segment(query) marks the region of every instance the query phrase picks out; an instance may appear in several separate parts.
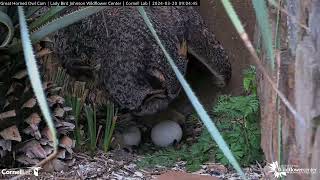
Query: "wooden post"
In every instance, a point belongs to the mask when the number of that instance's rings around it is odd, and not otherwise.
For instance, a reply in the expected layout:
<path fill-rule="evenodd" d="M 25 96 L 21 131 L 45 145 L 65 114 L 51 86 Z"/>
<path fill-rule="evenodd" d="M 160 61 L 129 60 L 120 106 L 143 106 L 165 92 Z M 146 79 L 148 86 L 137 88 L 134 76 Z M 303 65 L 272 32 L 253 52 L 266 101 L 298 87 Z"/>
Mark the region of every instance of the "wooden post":
<path fill-rule="evenodd" d="M 270 73 L 275 76 L 278 71 L 280 75 L 279 84 L 279 88 L 287 97 L 304 119 L 306 126 L 302 126 L 295 121 L 291 113 L 286 108 L 281 102 L 279 112 L 274 101 L 275 94 L 264 80 L 258 73 L 261 107 L 262 147 L 268 162 L 279 161 L 278 154 L 278 147 L 279 145 L 277 136 L 279 120 L 282 126 L 281 142 L 282 161 L 278 164 L 287 165 L 292 165 L 298 169 L 316 169 L 317 173 L 305 172 L 287 174 L 286 179 L 320 179 L 320 127 L 319 129 L 320 121 L 320 1 L 300 0 L 286 0 L 286 7 L 291 17 L 283 18 L 280 23 L 286 25 L 281 36 L 283 40 L 287 40 L 288 43 L 282 44 L 281 61 L 280 66 L 276 72 Z M 308 26 L 308 29 L 302 28 L 301 25 Z M 265 62 L 262 52 L 261 57 Z M 301 24 L 297 24 L 296 19 Z"/>

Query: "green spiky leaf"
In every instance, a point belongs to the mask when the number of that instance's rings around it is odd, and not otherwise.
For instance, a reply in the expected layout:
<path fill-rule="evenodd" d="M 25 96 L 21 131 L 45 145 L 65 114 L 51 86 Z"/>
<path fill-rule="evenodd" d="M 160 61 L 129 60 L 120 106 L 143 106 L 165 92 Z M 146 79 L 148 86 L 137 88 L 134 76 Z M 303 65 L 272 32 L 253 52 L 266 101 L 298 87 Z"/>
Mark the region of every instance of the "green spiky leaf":
<path fill-rule="evenodd" d="M 32 33 L 30 37 L 33 44 L 38 42 L 50 34 L 59 30 L 76 22 L 85 18 L 102 10 L 106 8 L 105 6 L 91 6 L 83 8 L 82 8 L 76 11 L 56 19 L 40 28 Z M 15 53 L 20 51 L 22 50 L 21 45 L 21 41 L 18 41 L 18 42 L 12 45 L 9 49 L 11 53 Z"/>
<path fill-rule="evenodd" d="M 33 29 L 39 27 L 39 26 L 49 22 L 54 17 L 60 12 L 66 8 L 68 6 L 53 6 L 55 7 L 51 7 L 45 14 L 38 18 L 30 25 L 30 29 Z"/>
<path fill-rule="evenodd" d="M 24 56 L 26 63 L 27 69 L 31 84 L 32 87 L 41 111 L 48 126 L 52 135 L 54 143 L 54 148 L 55 152 L 57 152 L 58 144 L 58 140 L 56 134 L 56 129 L 55 129 L 51 114 L 48 106 L 46 97 L 44 92 L 43 89 L 39 72 L 32 47 L 31 41 L 29 35 L 28 27 L 27 25 L 23 7 L 19 6 L 18 9 L 20 28 L 21 37 L 24 55 Z"/>
<path fill-rule="evenodd" d="M 5 6 L 4 8 L 3 6 L 2 11 L 0 11 L 0 28 L 6 28 L 6 34 L 3 41 L 1 42 L 0 43 L 0 47 L 4 47 L 8 45 L 11 41 L 13 37 L 14 33 L 14 29 L 12 21 L 10 17 L 5 13 L 5 8 L 4 10 Z M 2 34 L 1 36 L 3 36 Z"/>

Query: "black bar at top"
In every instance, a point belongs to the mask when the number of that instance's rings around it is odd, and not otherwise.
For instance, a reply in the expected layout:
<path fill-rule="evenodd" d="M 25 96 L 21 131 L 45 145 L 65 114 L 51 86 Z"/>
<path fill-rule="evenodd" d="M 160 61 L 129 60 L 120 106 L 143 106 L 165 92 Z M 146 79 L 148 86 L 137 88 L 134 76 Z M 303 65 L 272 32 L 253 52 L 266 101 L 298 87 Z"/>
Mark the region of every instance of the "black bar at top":
<path fill-rule="evenodd" d="M 83 0 L 85 1 L 77 0 L 64 0 L 60 1 L 44 0 L 0 0 L 0 6 L 12 6 L 16 5 L 25 6 L 33 6 L 31 5 L 40 6 L 58 6 L 56 5 L 65 6 L 73 5 L 84 6 L 199 6 L 200 4 L 200 0 L 88 0 L 90 1 Z"/>

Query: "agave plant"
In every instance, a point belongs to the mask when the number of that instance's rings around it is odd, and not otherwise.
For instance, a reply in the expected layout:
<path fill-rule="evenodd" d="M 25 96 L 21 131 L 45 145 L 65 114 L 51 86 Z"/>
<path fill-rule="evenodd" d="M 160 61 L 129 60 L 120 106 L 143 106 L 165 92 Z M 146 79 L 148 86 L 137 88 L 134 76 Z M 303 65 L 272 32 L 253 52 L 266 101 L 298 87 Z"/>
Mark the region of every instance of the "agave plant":
<path fill-rule="evenodd" d="M 43 75 L 49 68 L 45 62 L 51 58 L 50 50 L 42 46 L 43 42 L 48 41 L 47 36 L 56 31 L 104 9 L 104 7 L 87 7 L 62 15 L 66 7 L 62 6 L 58 6 L 47 8 L 39 6 L 27 7 L 2 6 L 0 9 L 0 98 L 0 139 L 0 154 L 1 160 L 14 159 L 14 161 L 5 161 L 8 162 L 18 162 L 27 165 L 33 165 L 37 164 L 54 152 L 58 155 L 52 162 L 46 164 L 47 169 L 54 170 L 59 170 L 72 161 L 72 149 L 74 146 L 74 141 L 69 134 L 75 127 L 70 107 L 65 106 L 65 101 L 61 94 L 62 87 L 60 81 L 64 79 L 57 71 L 53 76 Z M 39 74 L 39 69 L 43 81 L 41 82 Z M 2 161 L 1 165 L 9 165 Z"/>

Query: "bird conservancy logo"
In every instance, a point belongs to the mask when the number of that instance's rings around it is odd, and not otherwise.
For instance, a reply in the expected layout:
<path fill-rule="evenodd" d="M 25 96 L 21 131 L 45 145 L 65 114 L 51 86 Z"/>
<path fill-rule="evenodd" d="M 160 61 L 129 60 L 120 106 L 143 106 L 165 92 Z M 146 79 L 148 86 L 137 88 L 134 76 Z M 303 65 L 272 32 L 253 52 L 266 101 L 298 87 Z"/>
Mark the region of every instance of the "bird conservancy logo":
<path fill-rule="evenodd" d="M 268 163 L 269 172 L 273 174 L 275 178 L 280 178 L 288 176 L 290 174 L 313 174 L 317 173 L 317 169 L 315 168 L 300 168 L 296 165 L 278 165 L 280 164 L 276 161 L 269 164 Z"/>
<path fill-rule="evenodd" d="M 7 177 L 5 176 L 10 176 L 12 177 L 18 175 L 28 175 L 39 176 L 39 170 L 42 168 L 40 167 L 28 167 L 24 169 L 22 168 L 5 169 L 2 169 L 1 172 L 2 176 Z"/>

